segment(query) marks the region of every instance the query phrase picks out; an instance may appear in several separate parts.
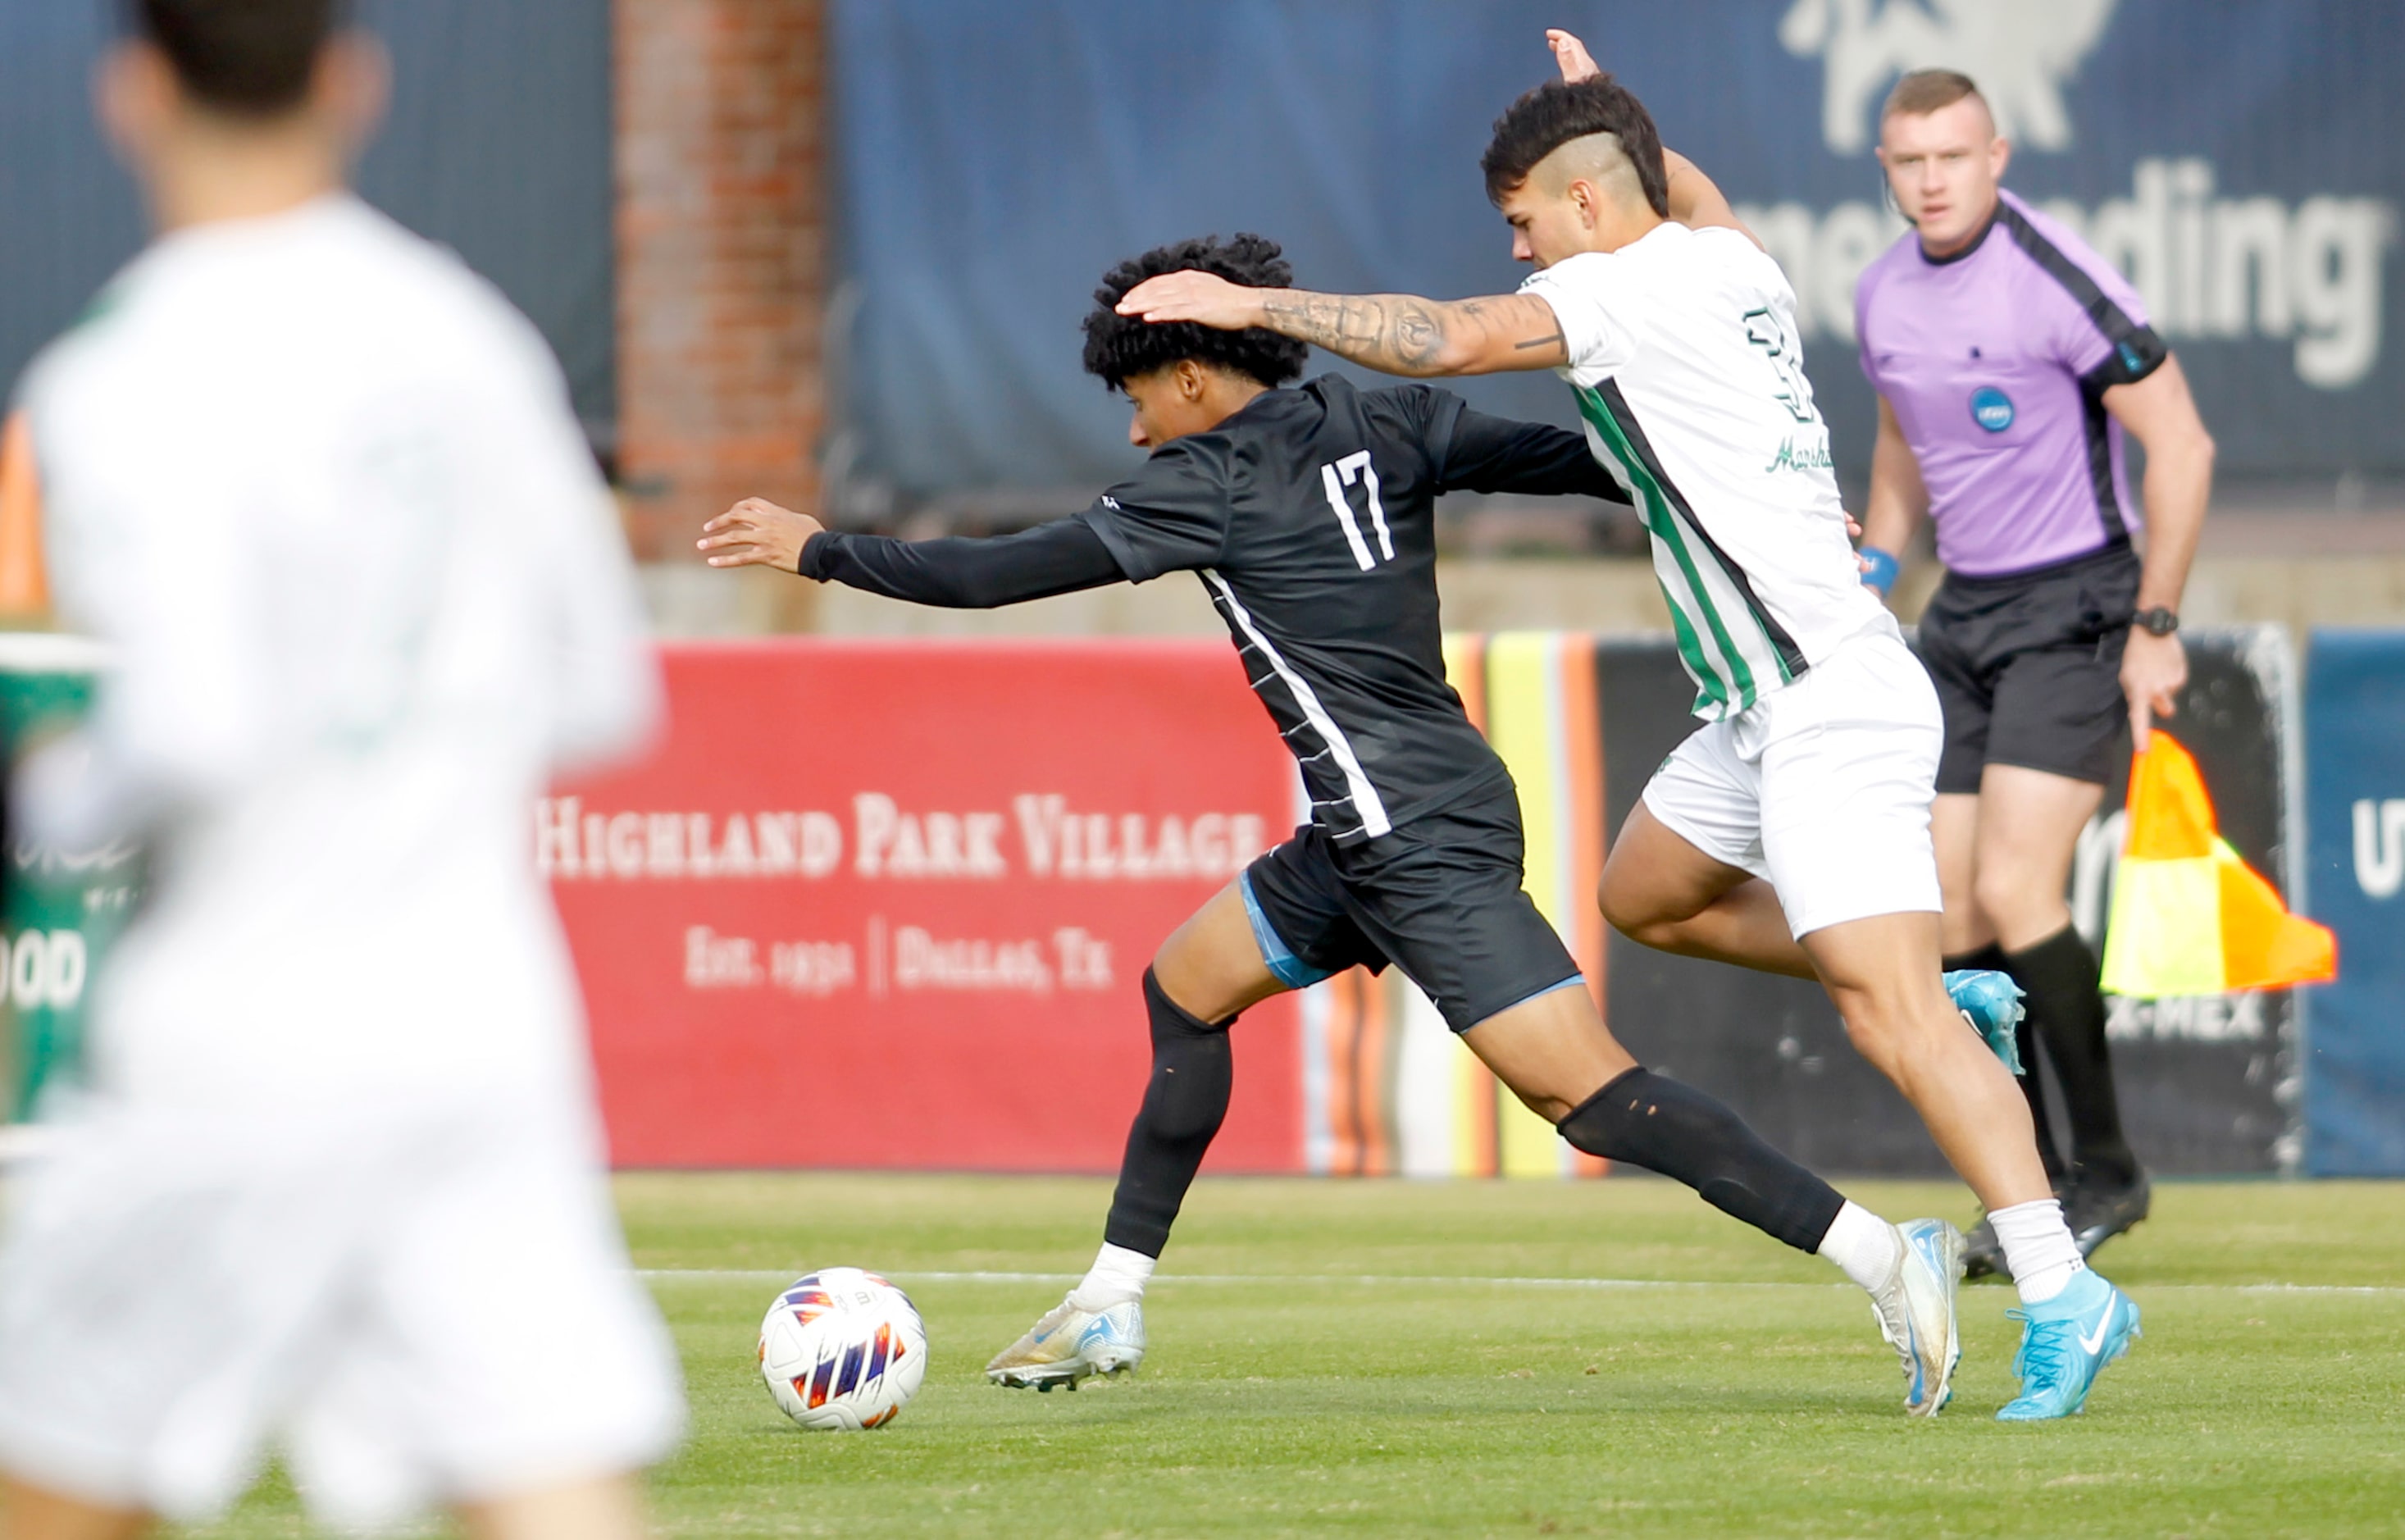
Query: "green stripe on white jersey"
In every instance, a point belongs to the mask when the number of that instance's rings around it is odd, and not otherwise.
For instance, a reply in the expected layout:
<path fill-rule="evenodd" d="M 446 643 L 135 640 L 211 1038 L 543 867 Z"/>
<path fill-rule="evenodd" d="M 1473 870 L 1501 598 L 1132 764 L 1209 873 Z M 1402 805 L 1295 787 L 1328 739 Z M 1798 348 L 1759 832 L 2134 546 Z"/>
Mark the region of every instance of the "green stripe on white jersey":
<path fill-rule="evenodd" d="M 1817 411 L 1793 333 L 1793 295 L 1776 264 L 1738 231 L 1664 223 L 1619 250 L 1576 254 L 1530 276 L 1523 290 L 1546 300 L 1559 321 L 1568 361 L 1559 372 L 1573 388 L 1592 451 L 1626 488 L 1644 521 L 1682 661 L 1698 685 L 1695 714 L 1712 720 L 1745 712 L 1857 636 L 1899 633 L 1878 599 L 1863 586 L 1830 463 L 1827 429 Z"/>
<path fill-rule="evenodd" d="M 1636 442 L 1633 427 L 1600 389 L 1576 386 L 1574 391 L 1594 451 L 1627 487 L 1652 538 L 1653 559 L 1679 642 L 1681 658 L 1699 688 L 1695 713 L 1710 720 L 1750 709 L 1766 690 L 1790 682 L 1804 665 L 1790 644 L 1783 649 L 1774 623 L 1745 587 L 1743 574 L 1704 536 L 1677 490 Z"/>

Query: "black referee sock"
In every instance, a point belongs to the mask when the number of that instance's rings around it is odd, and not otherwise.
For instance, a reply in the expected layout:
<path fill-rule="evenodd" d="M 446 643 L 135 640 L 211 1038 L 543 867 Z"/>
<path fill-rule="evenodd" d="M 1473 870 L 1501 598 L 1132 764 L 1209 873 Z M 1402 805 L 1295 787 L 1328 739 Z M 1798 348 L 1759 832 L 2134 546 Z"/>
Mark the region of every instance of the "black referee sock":
<path fill-rule="evenodd" d="M 2035 1001 L 2025 998 L 2023 1018 L 2016 1027 L 2016 1045 L 2024 1070 L 2018 1082 L 2029 1107 L 2042 1164 L 2050 1186 L 2060 1189 L 2066 1181 L 2063 1160 L 2051 1129 L 2038 1053 Z M 2029 996 L 2032 988 L 2015 970 L 2000 945 L 1991 941 L 1976 951 L 1945 958 L 1942 966 L 1948 971 L 1966 968 L 2006 972 Z"/>
<path fill-rule="evenodd" d="M 1613 1079 L 1557 1125 L 1563 1137 L 1582 1151 L 1649 1169 L 1683 1182 L 1722 1210 L 1805 1252 L 1816 1252 L 1846 1201 L 1824 1181 L 1765 1144 L 1732 1109 L 1698 1091 L 1639 1067 Z"/>
<path fill-rule="evenodd" d="M 1236 1018 L 1215 1024 L 1203 1023 L 1170 1001 L 1148 968 L 1142 980 L 1154 1052 L 1151 1077 L 1140 1110 L 1132 1125 L 1105 1230 L 1105 1242 L 1157 1258 L 1164 1248 L 1185 1195 L 1226 1113 L 1231 1094 L 1232 1058 L 1227 1032 Z"/>
<path fill-rule="evenodd" d="M 2073 1170 L 2116 1187 L 2134 1181 L 2139 1166 L 2123 1135 L 2110 1064 L 2097 959 L 2074 926 L 2069 926 L 2030 948 L 2005 955 L 2006 968 L 2026 992 L 2028 1015 L 2046 1045 L 2061 1089 L 2070 1127 Z"/>

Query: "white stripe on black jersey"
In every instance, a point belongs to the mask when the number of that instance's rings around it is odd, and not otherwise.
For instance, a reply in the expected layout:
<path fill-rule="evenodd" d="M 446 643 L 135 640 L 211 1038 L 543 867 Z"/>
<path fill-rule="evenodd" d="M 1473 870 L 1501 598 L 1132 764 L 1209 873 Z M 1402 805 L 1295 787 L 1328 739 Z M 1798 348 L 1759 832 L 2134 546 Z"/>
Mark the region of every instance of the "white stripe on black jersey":
<path fill-rule="evenodd" d="M 1259 696 L 1273 689 L 1285 692 L 1323 748 L 1307 756 L 1297 740 L 1297 728 L 1284 734 L 1301 762 L 1308 765 L 1322 758 L 1330 759 L 1343 778 L 1344 797 L 1333 799 L 1312 798 L 1315 819 L 1325 807 L 1333 815 L 1328 822 L 1331 838 L 1357 833 L 1376 839 L 1393 827 L 1381 797 L 1369 779 L 1351 744 L 1305 680 L 1288 665 L 1253 620 L 1225 578 L 1213 569 L 1200 572 L 1220 614 L 1240 639 L 1239 653 L 1247 659 L 1248 682 Z M 1267 666 L 1267 674 L 1252 670 L 1255 659 Z M 1354 827 L 1345 827 L 1348 812 Z"/>

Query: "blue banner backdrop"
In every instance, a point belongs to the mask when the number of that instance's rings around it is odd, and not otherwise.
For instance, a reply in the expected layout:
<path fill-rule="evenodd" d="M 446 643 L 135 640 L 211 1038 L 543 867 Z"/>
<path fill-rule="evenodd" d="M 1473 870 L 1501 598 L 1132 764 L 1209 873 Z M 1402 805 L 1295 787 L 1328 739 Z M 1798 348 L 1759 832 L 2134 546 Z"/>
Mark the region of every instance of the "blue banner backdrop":
<path fill-rule="evenodd" d="M 1125 256 L 1188 234 L 1256 231 L 1284 242 L 1306 287 L 1457 295 L 1509 290 L 1522 277 L 1476 172 L 1493 116 L 1552 71 L 1541 29 L 1571 25 L 1649 103 L 1669 144 L 1695 157 L 1745 211 L 1797 287 L 1811 373 L 1846 474 L 1864 474 L 1876 417 L 1851 343 L 1850 290 L 1860 267 L 1899 233 L 1870 151 L 1878 103 L 1899 69 L 1932 63 L 1978 77 L 2018 148 L 2007 184 L 2070 219 L 2131 273 L 2194 382 L 2227 472 L 2318 475 L 2405 471 L 2396 409 L 2405 395 L 2405 350 L 2387 333 L 2405 179 L 2405 98 L 2389 77 L 2405 49 L 2405 7 L 2374 0 L 2243 0 L 2201 8 L 2173 0 L 1692 0 L 1678 7 L 1581 0 L 1233 0 L 1208 7 L 1103 0 L 834 0 L 846 269 L 858 299 L 848 394 L 854 471 L 920 495 L 964 486 L 1104 484 L 1125 471 L 1124 413 L 1078 370 L 1078 324 L 1100 274 Z M 1543 375 L 1473 384 L 1488 408 L 1568 423 L 1568 396 Z"/>
<path fill-rule="evenodd" d="M 2310 912 L 2338 934 L 2340 974 L 2337 982 L 2312 990 L 2304 1072 L 2308 1169 L 2316 1175 L 2405 1176 L 2405 631 L 2329 629 L 2313 632 L 2305 674 L 2304 700 Z"/>
<path fill-rule="evenodd" d="M 418 232 L 452 246 L 534 319 L 561 359 L 587 429 L 606 443 L 615 423 L 614 279 L 609 0 L 359 0 L 356 10 L 393 55 L 394 94 L 387 124 L 359 169 L 359 185 L 370 199 Z M 11 392 L 26 361 L 78 313 L 101 284 L 140 247 L 144 227 L 134 184 L 104 146 L 89 102 L 91 73 L 110 33 L 119 0 L 0 0 L 0 398 Z"/>

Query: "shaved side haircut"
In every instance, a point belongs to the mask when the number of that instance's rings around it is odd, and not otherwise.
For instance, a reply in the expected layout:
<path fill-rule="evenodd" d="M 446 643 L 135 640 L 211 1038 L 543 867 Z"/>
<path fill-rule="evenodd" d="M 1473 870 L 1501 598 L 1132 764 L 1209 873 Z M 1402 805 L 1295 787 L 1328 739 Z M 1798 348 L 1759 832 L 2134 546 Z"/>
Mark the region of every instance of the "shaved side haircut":
<path fill-rule="evenodd" d="M 1596 169 L 1610 174 L 1614 159 L 1624 161 L 1645 203 L 1658 217 L 1668 218 L 1666 169 L 1657 128 L 1642 103 L 1607 73 L 1574 82 L 1551 81 L 1522 95 L 1495 122 L 1492 140 L 1481 162 L 1488 197 L 1497 204 L 1525 184 L 1533 170 L 1556 151 L 1575 141 L 1610 138 L 1594 146 Z"/>

